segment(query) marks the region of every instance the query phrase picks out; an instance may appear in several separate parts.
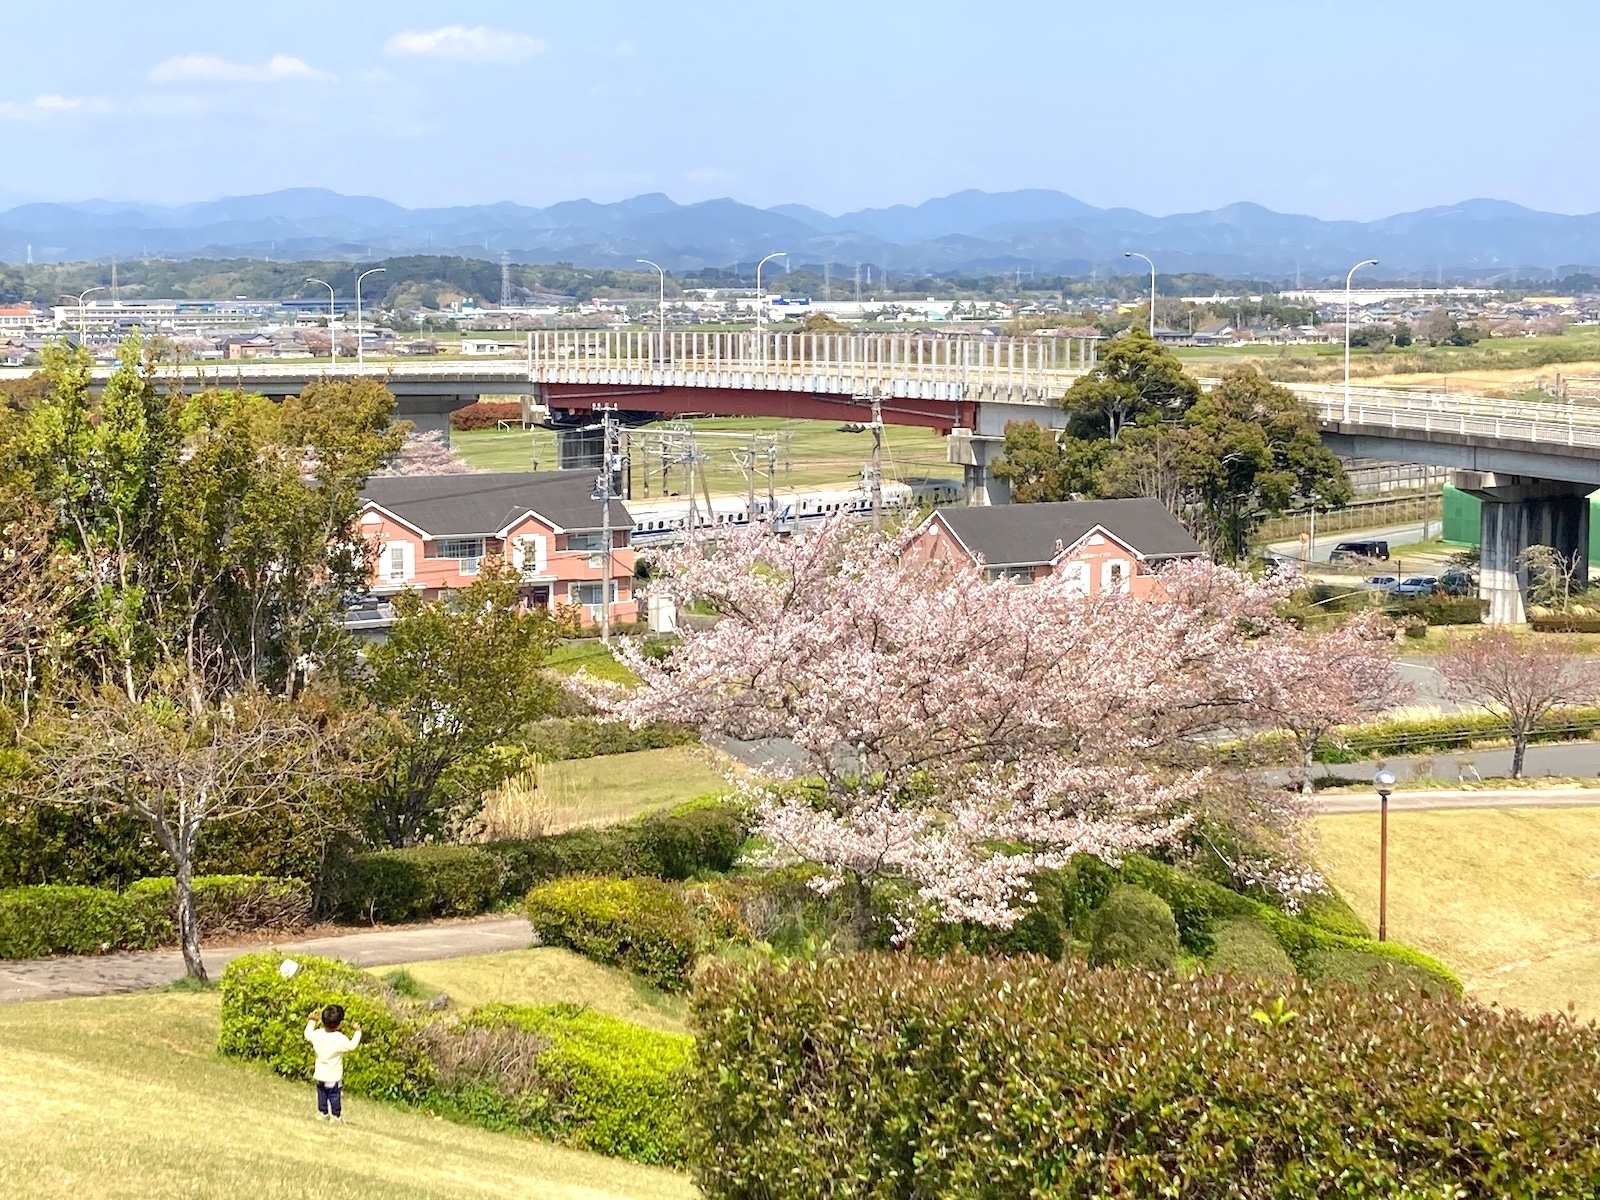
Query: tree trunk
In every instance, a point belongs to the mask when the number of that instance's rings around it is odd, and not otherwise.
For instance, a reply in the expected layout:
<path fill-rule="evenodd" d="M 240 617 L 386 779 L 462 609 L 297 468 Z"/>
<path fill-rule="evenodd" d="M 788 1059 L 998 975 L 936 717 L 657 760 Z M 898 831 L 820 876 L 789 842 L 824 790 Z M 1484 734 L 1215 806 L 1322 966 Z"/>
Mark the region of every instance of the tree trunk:
<path fill-rule="evenodd" d="M 1511 779 L 1520 779 L 1523 774 L 1525 755 L 1529 738 L 1529 734 L 1527 728 L 1513 728 L 1513 754 L 1510 772 Z"/>
<path fill-rule="evenodd" d="M 208 983 L 208 976 L 201 958 L 199 942 L 199 931 L 192 884 L 192 847 L 185 846 L 175 862 L 176 897 L 179 935 L 183 958 L 188 976 L 200 983 Z"/>
<path fill-rule="evenodd" d="M 1318 739 L 1314 736 L 1302 742 L 1302 765 L 1299 792 L 1304 797 L 1310 797 L 1313 793 L 1313 782 L 1314 756 L 1316 745 Z"/>

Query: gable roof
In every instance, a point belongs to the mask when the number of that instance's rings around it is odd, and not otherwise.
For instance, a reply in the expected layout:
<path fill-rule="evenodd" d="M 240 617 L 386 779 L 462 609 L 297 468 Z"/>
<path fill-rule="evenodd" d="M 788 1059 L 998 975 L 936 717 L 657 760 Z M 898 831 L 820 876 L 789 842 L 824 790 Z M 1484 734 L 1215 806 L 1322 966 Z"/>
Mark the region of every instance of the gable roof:
<path fill-rule="evenodd" d="M 1046 564 L 1099 527 L 1146 561 L 1198 556 L 1203 553 L 1197 542 L 1157 500 L 1145 498 L 941 508 L 930 519 L 939 519 L 969 552 L 992 567 Z"/>
<path fill-rule="evenodd" d="M 532 511 L 562 531 L 599 530 L 603 524 L 602 505 L 592 497 L 598 473 L 587 468 L 562 471 L 378 477 L 370 479 L 359 495 L 363 501 L 374 505 L 430 537 L 494 537 Z M 612 500 L 610 519 L 613 530 L 632 529 L 634 522 L 620 501 Z"/>

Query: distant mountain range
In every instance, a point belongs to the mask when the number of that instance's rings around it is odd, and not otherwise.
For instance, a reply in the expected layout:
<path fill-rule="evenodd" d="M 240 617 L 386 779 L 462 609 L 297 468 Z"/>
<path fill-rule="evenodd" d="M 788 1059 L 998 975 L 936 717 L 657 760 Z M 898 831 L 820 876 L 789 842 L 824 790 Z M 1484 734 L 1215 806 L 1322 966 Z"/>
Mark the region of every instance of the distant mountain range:
<path fill-rule="evenodd" d="M 362 258 L 428 252 L 596 267 L 629 266 L 647 256 L 676 271 L 749 264 L 773 250 L 787 250 L 793 267 L 833 264 L 834 277 L 848 280 L 859 261 L 878 272 L 963 272 L 1128 273 L 1127 250 L 1149 254 L 1163 273 L 1206 272 L 1227 276 L 1311 282 L 1342 275 L 1359 258 L 1379 258 L 1386 277 L 1523 277 L 1593 268 L 1600 263 L 1600 213 L 1577 216 L 1543 213 L 1506 202 L 1481 199 L 1364 222 L 1326 221 L 1243 203 L 1203 212 L 1154 217 L 1129 209 L 1099 209 L 1058 191 L 961 192 L 915 205 L 868 209 L 832 216 L 798 204 L 761 209 L 724 198 L 681 206 L 658 192 L 610 204 L 577 199 L 540 209 L 511 203 L 411 210 L 381 199 L 307 188 L 175 206 L 107 202 L 31 203 L 0 212 L 0 261 L 71 261 L 147 257 Z"/>

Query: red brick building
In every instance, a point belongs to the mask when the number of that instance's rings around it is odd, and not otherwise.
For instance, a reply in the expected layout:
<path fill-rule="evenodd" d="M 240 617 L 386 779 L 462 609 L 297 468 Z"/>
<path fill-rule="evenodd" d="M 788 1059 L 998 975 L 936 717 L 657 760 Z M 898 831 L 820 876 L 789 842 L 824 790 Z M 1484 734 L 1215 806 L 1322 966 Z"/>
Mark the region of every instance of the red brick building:
<path fill-rule="evenodd" d="M 1157 587 L 1157 571 L 1174 560 L 1202 557 L 1204 551 L 1156 499 L 1125 499 L 944 508 L 934 511 L 916 530 L 906 555 L 909 560 L 957 560 L 980 568 L 992 578 L 1010 578 L 1028 582 L 1054 575 L 1064 577 L 1086 594 L 1119 589 L 1145 596 Z"/>
<path fill-rule="evenodd" d="M 631 588 L 636 558 L 631 543 L 632 519 L 620 501 L 611 501 L 609 555 L 604 542 L 602 505 L 593 496 L 596 476 L 592 470 L 371 478 L 361 494 L 360 530 L 375 549 L 371 591 L 379 597 L 413 589 L 431 597 L 470 584 L 485 557 L 501 557 L 521 572 L 527 604 L 550 609 L 573 604 L 586 624 L 600 621 L 604 582 L 608 580 L 613 621 L 634 621 L 638 607 Z"/>

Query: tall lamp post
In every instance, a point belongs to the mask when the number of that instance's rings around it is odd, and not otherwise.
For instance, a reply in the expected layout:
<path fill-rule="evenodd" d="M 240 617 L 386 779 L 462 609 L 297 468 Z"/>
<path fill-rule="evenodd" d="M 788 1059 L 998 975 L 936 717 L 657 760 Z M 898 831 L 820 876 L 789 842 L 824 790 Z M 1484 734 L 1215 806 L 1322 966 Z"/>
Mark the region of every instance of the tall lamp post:
<path fill-rule="evenodd" d="M 1151 278 L 1151 293 L 1149 327 L 1150 336 L 1154 339 L 1156 326 L 1155 322 L 1156 296 L 1156 272 L 1154 263 L 1150 258 L 1143 254 L 1135 252 L 1125 252 L 1124 256 L 1142 259 L 1150 266 Z"/>
<path fill-rule="evenodd" d="M 306 282 L 320 285 L 328 288 L 330 295 L 330 318 L 329 325 L 330 339 L 331 367 L 336 367 L 337 361 L 337 338 L 335 324 L 335 309 L 334 300 L 335 294 L 333 286 L 326 281 L 317 278 L 307 277 Z"/>
<path fill-rule="evenodd" d="M 364 345 L 362 331 L 362 317 L 361 286 L 363 280 L 370 274 L 386 272 L 386 268 L 379 267 L 370 269 L 359 274 L 356 279 L 357 329 L 358 368 L 358 373 L 364 370 Z"/>
<path fill-rule="evenodd" d="M 660 354 L 664 363 L 666 358 L 666 326 L 665 303 L 665 269 L 651 260 L 639 259 L 638 263 L 650 266 L 657 270 L 660 278 L 660 287 L 658 311 L 658 317 L 660 340 Z"/>
<path fill-rule="evenodd" d="M 1387 769 L 1382 769 L 1374 776 L 1374 784 L 1380 798 L 1380 862 L 1378 942 L 1386 941 L 1387 844 L 1388 806 L 1390 796 L 1396 780 L 1394 774 Z"/>
<path fill-rule="evenodd" d="M 102 285 L 87 289 L 76 297 L 76 301 L 80 339 L 80 345 L 84 342 L 86 332 L 84 313 L 84 302 L 87 295 L 103 290 L 109 290 L 106 286 Z M 74 299 L 70 294 L 61 294 L 61 298 Z"/>
<path fill-rule="evenodd" d="M 1352 317 L 1352 295 L 1351 288 L 1354 273 L 1362 267 L 1369 265 L 1378 265 L 1379 260 L 1363 260 L 1352 267 L 1347 275 L 1346 290 L 1346 317 L 1344 335 L 1344 393 L 1343 422 L 1348 423 L 1350 419 L 1351 395 L 1350 356 L 1350 329 Z"/>
<path fill-rule="evenodd" d="M 756 328 L 762 361 L 765 362 L 766 356 L 763 337 L 764 327 L 764 315 L 762 299 L 761 272 L 764 264 L 774 258 L 781 257 L 787 257 L 787 252 L 774 252 L 761 259 L 758 263 L 756 271 Z"/>

